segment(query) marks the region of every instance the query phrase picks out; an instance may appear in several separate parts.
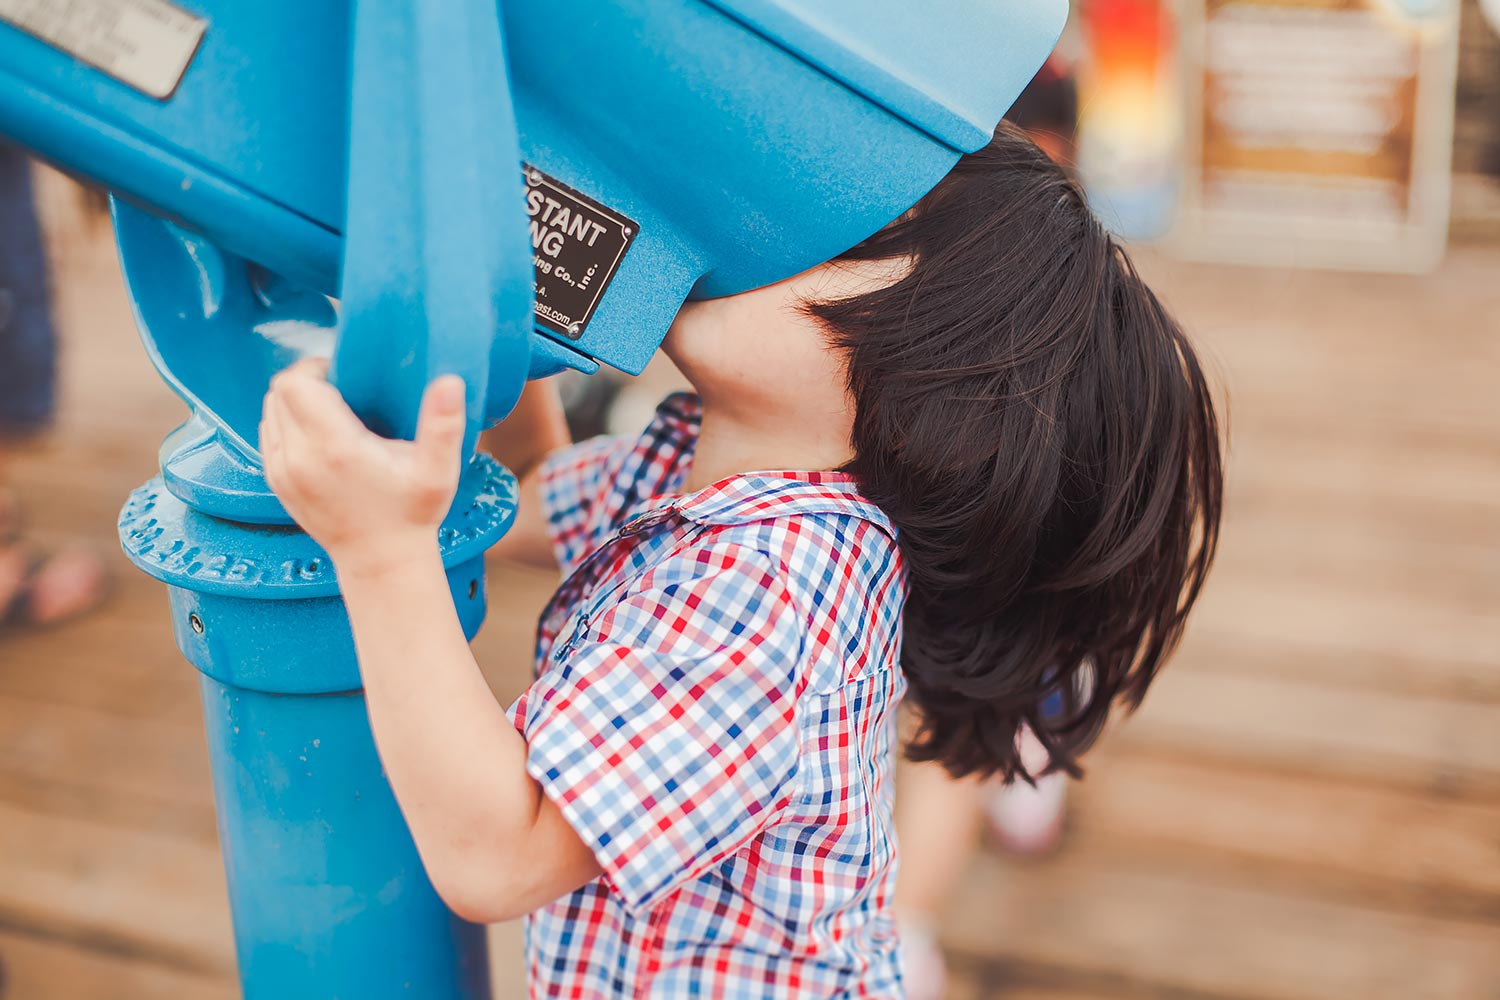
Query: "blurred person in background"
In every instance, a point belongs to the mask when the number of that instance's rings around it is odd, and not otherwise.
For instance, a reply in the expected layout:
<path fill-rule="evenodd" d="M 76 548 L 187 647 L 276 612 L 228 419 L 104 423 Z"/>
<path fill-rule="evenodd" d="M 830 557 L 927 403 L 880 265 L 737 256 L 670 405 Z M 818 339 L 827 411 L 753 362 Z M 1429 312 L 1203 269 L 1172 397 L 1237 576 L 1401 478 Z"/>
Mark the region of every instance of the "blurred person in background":
<path fill-rule="evenodd" d="M 946 994 L 946 964 L 938 942 L 938 921 L 985 835 L 997 846 L 1015 855 L 1044 856 L 1057 848 L 1063 832 L 1068 776 L 1061 772 L 1043 773 L 1049 762 L 1046 750 L 1028 729 L 1021 738 L 1021 758 L 1028 772 L 1038 776 L 1033 783 L 976 778 L 952 779 L 936 763 L 908 764 L 899 772 L 896 817 L 898 839 L 904 852 L 896 890 L 896 908 L 902 940 L 904 974 L 909 1000 L 937 1000 Z M 1077 101 L 1074 79 L 1066 60 L 1056 55 L 1049 59 L 1006 115 L 1055 161 L 1068 166 L 1073 162 Z M 1052 698 L 1043 711 L 1055 715 L 1061 708 L 1061 698 Z"/>
<path fill-rule="evenodd" d="M 29 159 L 17 149 L 0 144 L 0 639 L 17 628 L 58 624 L 90 610 L 103 601 L 107 576 L 97 555 L 76 546 L 45 554 L 27 541 L 20 502 L 9 484 L 9 462 L 18 444 L 34 438 L 49 425 L 54 408 L 56 347 L 48 295 L 46 258 L 33 195 Z"/>

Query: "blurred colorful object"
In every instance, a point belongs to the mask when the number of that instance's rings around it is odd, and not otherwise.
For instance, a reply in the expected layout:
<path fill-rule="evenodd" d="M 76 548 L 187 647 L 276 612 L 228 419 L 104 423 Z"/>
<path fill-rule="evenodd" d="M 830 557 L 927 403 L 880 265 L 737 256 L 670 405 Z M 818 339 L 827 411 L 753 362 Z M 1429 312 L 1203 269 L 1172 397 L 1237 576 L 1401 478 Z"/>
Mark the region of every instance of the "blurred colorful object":
<path fill-rule="evenodd" d="M 1176 79 L 1174 44 L 1175 28 L 1168 0 L 1087 0 L 1077 6 L 1087 56 L 1079 68 L 1078 170 L 1097 214 L 1113 230 L 1126 238 L 1143 239 L 1159 236 L 1169 228 L 1174 216 L 1181 180 L 1182 119 L 1180 97 Z"/>

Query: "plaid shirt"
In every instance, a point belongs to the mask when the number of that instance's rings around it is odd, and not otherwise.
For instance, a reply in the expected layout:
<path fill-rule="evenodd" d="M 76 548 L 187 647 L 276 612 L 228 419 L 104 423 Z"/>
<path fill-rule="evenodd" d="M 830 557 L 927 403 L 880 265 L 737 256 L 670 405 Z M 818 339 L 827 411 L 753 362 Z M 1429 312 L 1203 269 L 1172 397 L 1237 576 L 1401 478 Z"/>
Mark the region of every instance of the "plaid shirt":
<path fill-rule="evenodd" d="M 761 472 L 736 475 L 690 495 L 680 493 L 702 415 L 696 396 L 669 396 L 642 437 L 593 439 L 551 458 L 542 472 L 542 492 L 557 556 L 566 578 L 542 618 L 537 649 L 538 677 L 511 711 L 528 744 L 528 768 L 602 865 L 604 876 L 531 915 L 526 928 L 532 994 L 550 997 L 900 997 L 902 993 L 890 903 L 895 869 L 891 787 L 896 706 L 905 687 L 897 664 L 905 580 L 889 519 L 859 495 L 850 477 L 837 473 Z"/>

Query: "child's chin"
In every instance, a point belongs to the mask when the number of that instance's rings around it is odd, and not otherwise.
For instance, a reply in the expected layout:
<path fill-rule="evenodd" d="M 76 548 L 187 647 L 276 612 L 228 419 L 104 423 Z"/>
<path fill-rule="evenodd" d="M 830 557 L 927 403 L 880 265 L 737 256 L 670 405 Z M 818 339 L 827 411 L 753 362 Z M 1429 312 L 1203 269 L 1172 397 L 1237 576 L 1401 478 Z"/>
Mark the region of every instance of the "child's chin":
<path fill-rule="evenodd" d="M 709 338 L 712 325 L 713 300 L 688 301 L 682 305 L 668 330 L 661 346 L 663 352 L 680 367 L 686 363 L 691 364 L 693 358 L 705 355 L 706 342 Z"/>

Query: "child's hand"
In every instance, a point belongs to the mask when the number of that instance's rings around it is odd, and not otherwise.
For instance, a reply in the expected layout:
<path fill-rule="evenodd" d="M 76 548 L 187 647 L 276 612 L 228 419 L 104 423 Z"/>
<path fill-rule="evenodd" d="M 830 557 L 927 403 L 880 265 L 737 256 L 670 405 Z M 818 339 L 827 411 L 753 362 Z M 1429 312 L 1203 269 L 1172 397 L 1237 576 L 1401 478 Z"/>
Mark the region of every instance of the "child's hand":
<path fill-rule="evenodd" d="M 288 512 L 329 554 L 342 575 L 399 566 L 408 555 L 436 545 L 436 530 L 451 503 L 460 473 L 460 449 L 466 426 L 464 383 L 457 375 L 434 379 L 423 397 L 415 442 L 388 440 L 366 429 L 326 378 L 328 363 L 306 358 L 274 377 L 264 403 L 260 437 L 266 479 Z"/>

